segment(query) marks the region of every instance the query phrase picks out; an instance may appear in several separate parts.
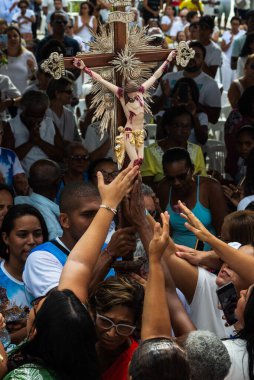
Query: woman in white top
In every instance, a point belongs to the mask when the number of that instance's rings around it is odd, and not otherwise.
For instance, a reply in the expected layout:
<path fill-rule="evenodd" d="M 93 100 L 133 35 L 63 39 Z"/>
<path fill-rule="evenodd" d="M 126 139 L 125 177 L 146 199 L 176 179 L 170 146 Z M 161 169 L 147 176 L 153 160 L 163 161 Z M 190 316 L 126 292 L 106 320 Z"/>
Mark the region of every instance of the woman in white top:
<path fill-rule="evenodd" d="M 247 58 L 244 69 L 244 75 L 240 77 L 232 82 L 228 92 L 228 98 L 231 105 L 233 109 L 237 108 L 239 99 L 245 90 L 249 87 L 253 86 L 254 84 L 254 54 L 250 54 Z"/>
<path fill-rule="evenodd" d="M 74 32 L 76 35 L 81 37 L 83 42 L 86 44 L 90 42 L 92 38 L 92 34 L 91 31 L 96 32 L 98 24 L 96 19 L 94 15 L 93 17 L 94 8 L 93 4 L 88 1 L 85 1 L 80 4 L 80 10 L 79 14 L 75 19 L 74 28 Z"/>
<path fill-rule="evenodd" d="M 20 0 L 18 4 L 19 10 L 19 11 L 14 14 L 12 18 L 14 22 L 18 24 L 19 29 L 22 35 L 25 40 L 31 40 L 32 38 L 32 23 L 35 23 L 36 20 L 34 11 L 30 9 L 28 9 L 29 5 L 29 4 L 28 0 Z"/>
<path fill-rule="evenodd" d="M 19 29 L 13 26 L 8 27 L 6 32 L 8 37 L 7 49 L 8 63 L 0 66 L 0 74 L 9 76 L 11 80 L 18 90 L 23 94 L 28 84 L 29 79 L 37 67 L 36 60 L 33 54 L 22 46 L 21 41 L 21 35 Z"/>
<path fill-rule="evenodd" d="M 165 8 L 164 14 L 161 20 L 161 28 L 165 35 L 166 36 L 170 37 L 171 34 L 170 33 L 171 28 L 175 20 L 175 11 L 173 7 L 169 5 L 168 4 Z"/>
<path fill-rule="evenodd" d="M 235 311 L 235 315 L 238 321 L 237 334 L 233 340 L 224 340 L 223 342 L 227 348 L 231 361 L 231 367 L 226 379 L 231 380 L 238 380 L 242 379 L 249 380 L 254 380 L 254 326 L 253 322 L 254 318 L 254 286 L 252 285 L 246 290 L 241 290 L 239 299 Z M 179 201 L 180 210 L 183 212 L 182 216 L 187 220 L 186 228 L 194 233 L 198 239 L 210 243 L 213 247 L 215 251 L 226 265 L 230 266 L 231 270 L 237 270 L 237 274 L 245 279 L 245 283 L 252 283 L 254 276 L 253 266 L 254 260 L 253 255 L 244 253 L 236 250 L 228 245 L 224 242 L 211 235 L 189 209 Z M 249 232 L 251 236 L 251 241 L 254 242 L 254 236 L 253 229 L 249 228 Z M 249 216 L 253 219 L 253 212 Z M 225 271 L 229 272 L 229 266 Z"/>

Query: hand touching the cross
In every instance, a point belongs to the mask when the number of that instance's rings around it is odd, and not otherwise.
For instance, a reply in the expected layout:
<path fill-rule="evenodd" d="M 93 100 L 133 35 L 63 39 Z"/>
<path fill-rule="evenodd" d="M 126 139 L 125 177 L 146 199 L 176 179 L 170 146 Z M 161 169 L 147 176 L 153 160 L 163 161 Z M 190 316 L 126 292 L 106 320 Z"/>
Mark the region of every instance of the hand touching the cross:
<path fill-rule="evenodd" d="M 79 69 L 82 70 L 86 67 L 85 63 L 83 62 L 84 61 L 78 58 L 74 58 L 73 63 L 74 66 Z"/>
<path fill-rule="evenodd" d="M 172 50 L 169 54 L 166 60 L 166 61 L 170 62 L 175 58 L 177 54 L 177 50 Z"/>

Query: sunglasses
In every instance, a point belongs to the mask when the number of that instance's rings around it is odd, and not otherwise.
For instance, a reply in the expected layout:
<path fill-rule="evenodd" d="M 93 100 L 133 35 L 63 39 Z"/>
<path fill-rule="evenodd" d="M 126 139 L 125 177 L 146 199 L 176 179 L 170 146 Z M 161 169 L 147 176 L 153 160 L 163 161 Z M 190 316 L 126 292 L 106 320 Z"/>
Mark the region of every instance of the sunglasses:
<path fill-rule="evenodd" d="M 89 160 L 89 155 L 71 155 L 70 158 L 71 160 L 78 161 L 82 161 Z"/>
<path fill-rule="evenodd" d="M 182 181 L 186 180 L 187 176 L 189 175 L 190 169 L 188 169 L 187 172 L 176 176 L 166 176 L 166 178 L 167 178 L 169 182 L 174 182 L 175 179 L 179 180 L 177 181 Z"/>
<path fill-rule="evenodd" d="M 110 319 L 97 313 L 96 315 L 97 317 L 97 321 L 100 327 L 105 330 L 109 330 L 113 327 L 115 328 L 118 335 L 126 336 L 130 336 L 134 331 L 136 328 L 137 327 L 126 324 L 121 324 L 123 323 L 116 324 Z"/>
<path fill-rule="evenodd" d="M 55 20 L 54 22 L 59 25 L 62 24 L 67 25 L 68 22 L 65 20 Z"/>

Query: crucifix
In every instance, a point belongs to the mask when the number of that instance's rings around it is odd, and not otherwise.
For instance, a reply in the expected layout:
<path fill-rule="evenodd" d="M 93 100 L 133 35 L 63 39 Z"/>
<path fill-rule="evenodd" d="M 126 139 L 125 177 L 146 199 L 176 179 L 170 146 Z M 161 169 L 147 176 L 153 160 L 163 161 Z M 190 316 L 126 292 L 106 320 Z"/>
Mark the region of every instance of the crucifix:
<path fill-rule="evenodd" d="M 79 54 L 75 57 L 64 58 L 56 53 L 52 53 L 49 59 L 42 64 L 43 68 L 51 73 L 55 78 L 63 73 L 65 68 L 79 67 L 88 73 L 94 80 L 92 108 L 96 109 L 93 120 L 100 120 L 100 129 L 102 136 L 105 130 L 110 132 L 112 148 L 115 145 L 115 155 L 120 169 L 123 164 L 126 151 L 131 162 L 140 165 L 143 159 L 144 143 L 144 114 L 150 111 L 147 101 L 150 97 L 148 90 L 163 73 L 175 54 L 177 63 L 184 67 L 194 55 L 194 51 L 184 42 L 180 43 L 176 53 L 169 54 L 171 50 L 151 46 L 152 37 L 146 36 L 146 28 L 128 27 L 135 15 L 131 12 L 124 12 L 124 7 L 130 4 L 130 0 L 109 0 L 116 10 L 110 13 L 108 23 L 102 26 L 98 35 L 94 34 L 94 41 L 90 43 L 90 53 Z M 151 68 L 163 60 L 165 61 L 155 73 L 151 75 Z"/>
<path fill-rule="evenodd" d="M 115 10 L 110 13 L 108 23 L 102 26 L 99 33 L 94 35 L 94 40 L 90 44 L 90 51 L 86 53 L 81 53 L 74 57 L 64 57 L 56 53 L 52 53 L 49 58 L 42 64 L 42 68 L 57 79 L 64 74 L 65 69 L 72 68 L 78 57 L 79 64 L 75 67 L 86 65 L 88 74 L 90 69 L 96 70 L 89 73 L 95 79 L 92 91 L 94 95 L 92 105 L 95 110 L 94 119 L 100 119 L 100 129 L 102 133 L 106 130 L 110 132 L 112 148 L 119 139 L 118 130 L 122 129 L 122 133 L 125 137 L 124 153 L 126 149 L 130 159 L 137 164 L 141 164 L 142 160 L 135 160 L 135 154 L 142 154 L 144 134 L 139 141 L 139 149 L 128 151 L 127 143 L 136 147 L 137 139 L 133 137 L 135 125 L 131 128 L 125 115 L 135 114 L 135 109 L 143 107 L 142 113 L 150 111 L 146 101 L 150 97 L 145 88 L 135 91 L 133 99 L 127 95 L 127 102 L 115 89 L 124 89 L 127 81 L 134 81 L 139 85 L 148 83 L 152 75 L 151 70 L 158 62 L 165 61 L 169 56 L 170 50 L 150 45 L 152 38 L 146 35 L 146 28 L 128 27 L 130 22 L 134 21 L 134 14 L 130 12 L 125 12 L 125 6 L 131 5 L 131 0 L 109 0 Z M 194 52 L 185 42 L 181 42 L 177 50 L 176 63 L 185 68 L 190 58 L 194 57 Z M 125 107 L 127 103 L 133 104 L 133 112 L 127 113 Z M 113 86 L 104 86 L 97 79 L 99 75 L 105 81 Z M 143 117 L 139 131 L 143 130 Z M 125 156 L 121 156 L 121 165 Z M 117 267 L 121 266 L 121 262 L 117 262 Z M 129 260 L 133 260 L 133 255 L 130 255 Z M 135 270 L 130 262 L 131 270 Z M 167 61 L 162 68 L 167 67 Z M 119 159 L 115 146 L 117 160 Z M 123 266 L 126 270 L 126 261 Z M 125 128 L 119 127 L 127 124 Z M 130 157 L 133 152 L 134 158 Z"/>

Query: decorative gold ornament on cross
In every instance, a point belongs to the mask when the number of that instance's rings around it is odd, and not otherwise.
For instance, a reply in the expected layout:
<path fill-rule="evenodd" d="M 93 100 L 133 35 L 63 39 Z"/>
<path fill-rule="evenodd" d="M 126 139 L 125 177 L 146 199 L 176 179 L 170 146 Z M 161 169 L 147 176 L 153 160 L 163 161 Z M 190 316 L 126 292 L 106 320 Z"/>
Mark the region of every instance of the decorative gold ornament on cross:
<path fill-rule="evenodd" d="M 176 63 L 182 67 L 186 67 L 190 59 L 194 58 L 195 54 L 195 53 L 194 49 L 190 48 L 186 41 L 181 41 L 178 46 L 177 48 Z"/>

